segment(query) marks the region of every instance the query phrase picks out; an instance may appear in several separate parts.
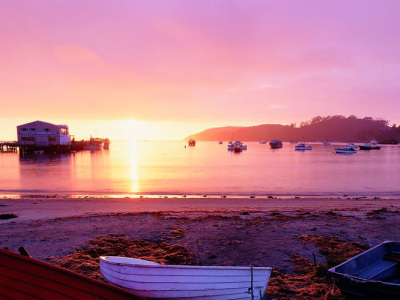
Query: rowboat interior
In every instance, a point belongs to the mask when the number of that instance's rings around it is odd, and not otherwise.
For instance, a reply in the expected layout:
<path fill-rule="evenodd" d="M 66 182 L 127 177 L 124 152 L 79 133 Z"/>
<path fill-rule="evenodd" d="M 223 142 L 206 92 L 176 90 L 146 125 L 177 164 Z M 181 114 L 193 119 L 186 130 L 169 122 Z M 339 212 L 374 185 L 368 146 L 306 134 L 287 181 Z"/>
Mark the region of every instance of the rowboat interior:
<path fill-rule="evenodd" d="M 361 254 L 334 268 L 336 273 L 346 274 L 354 277 L 374 281 L 378 281 L 396 284 L 400 284 L 400 242 L 385 242 Z"/>

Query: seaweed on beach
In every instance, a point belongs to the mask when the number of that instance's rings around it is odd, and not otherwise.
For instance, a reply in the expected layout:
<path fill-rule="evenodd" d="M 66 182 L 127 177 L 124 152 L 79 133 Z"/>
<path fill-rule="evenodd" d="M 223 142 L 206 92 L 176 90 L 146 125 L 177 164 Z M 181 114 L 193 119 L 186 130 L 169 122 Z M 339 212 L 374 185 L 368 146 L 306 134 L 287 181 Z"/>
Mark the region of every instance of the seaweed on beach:
<path fill-rule="evenodd" d="M 363 244 L 355 242 L 347 242 L 339 240 L 337 237 L 330 237 L 314 234 L 303 234 L 299 236 L 303 243 L 310 242 L 314 243 L 319 249 L 319 253 L 323 254 L 326 259 L 326 263 L 320 264 L 313 264 L 306 258 L 296 255 L 292 255 L 289 261 L 293 262 L 295 274 L 287 274 L 274 269 L 270 278 L 267 291 L 268 298 L 291 299 L 289 298 L 308 299 L 344 299 L 329 277 L 326 276 L 327 269 L 342 262 L 347 259 L 364 251 L 366 248 Z"/>
<path fill-rule="evenodd" d="M 321 235 L 315 234 L 303 234 L 299 236 L 303 243 L 308 242 L 312 242 L 320 248 L 318 252 L 324 255 L 326 259 L 326 263 L 325 268 L 328 269 L 343 262 L 348 259 L 366 250 L 367 248 L 365 245 L 358 242 L 349 242 L 343 241 L 335 237 L 329 237 Z"/>
<path fill-rule="evenodd" d="M 163 264 L 178 264 L 183 265 L 193 263 L 194 256 L 185 245 L 171 244 L 165 241 L 159 241 L 155 242 L 143 240 L 136 240 L 130 239 L 124 235 L 110 235 L 94 239 L 83 245 L 82 249 L 79 250 L 56 261 L 59 266 L 95 279 L 104 280 L 99 269 L 99 256 L 119 256 L 132 257 L 152 261 Z"/>
<path fill-rule="evenodd" d="M 266 294 L 268 299 L 328 299 L 340 300 L 344 299 L 341 295 L 339 290 L 336 289 L 331 281 L 324 276 L 319 276 L 313 264 L 310 263 L 308 259 L 293 254 L 290 259 L 295 265 L 295 274 L 287 274 L 274 269 L 270 278 Z"/>

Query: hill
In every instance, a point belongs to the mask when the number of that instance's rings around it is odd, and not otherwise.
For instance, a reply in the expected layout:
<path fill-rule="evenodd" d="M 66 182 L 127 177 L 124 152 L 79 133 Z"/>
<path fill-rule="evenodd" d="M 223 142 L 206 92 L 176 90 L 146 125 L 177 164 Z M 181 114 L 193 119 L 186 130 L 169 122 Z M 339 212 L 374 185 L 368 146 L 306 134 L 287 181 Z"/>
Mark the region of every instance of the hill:
<path fill-rule="evenodd" d="M 289 125 L 271 124 L 265 124 L 248 127 L 234 127 L 234 126 L 214 128 L 208 129 L 192 135 L 186 139 L 192 138 L 199 141 L 237 140 L 248 141 L 253 141 L 277 139 L 284 141 L 311 141 L 324 140 L 342 142 L 364 142 L 368 139 L 375 139 L 381 142 L 386 141 L 398 141 L 400 138 L 400 126 L 396 127 L 396 125 L 389 127 L 389 121 L 382 119 L 375 119 L 371 117 L 359 118 L 353 115 L 348 117 L 337 115 L 336 116 L 316 117 L 308 121 L 299 124 L 293 123 Z"/>

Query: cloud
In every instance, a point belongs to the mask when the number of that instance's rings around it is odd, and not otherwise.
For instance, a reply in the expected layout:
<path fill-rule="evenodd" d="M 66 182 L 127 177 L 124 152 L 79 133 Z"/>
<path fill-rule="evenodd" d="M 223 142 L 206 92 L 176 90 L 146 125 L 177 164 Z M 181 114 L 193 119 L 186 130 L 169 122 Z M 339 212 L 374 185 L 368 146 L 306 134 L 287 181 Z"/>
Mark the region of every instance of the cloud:
<path fill-rule="evenodd" d="M 74 44 L 58 44 L 53 47 L 53 51 L 52 55 L 53 59 L 57 62 L 69 64 L 85 64 L 102 65 L 103 62 L 99 55 L 94 51 L 82 46 Z"/>

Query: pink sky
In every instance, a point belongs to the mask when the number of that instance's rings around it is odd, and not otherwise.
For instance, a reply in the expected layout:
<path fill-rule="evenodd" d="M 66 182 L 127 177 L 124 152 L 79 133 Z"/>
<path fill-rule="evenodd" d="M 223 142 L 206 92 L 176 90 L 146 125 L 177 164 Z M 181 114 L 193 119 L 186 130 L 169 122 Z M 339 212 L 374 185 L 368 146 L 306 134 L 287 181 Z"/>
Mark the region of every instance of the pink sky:
<path fill-rule="evenodd" d="M 265 123 L 287 123 L 305 121 L 317 115 L 350 115 L 380 117 L 399 124 L 400 98 L 400 1 L 335 0 L 329 1 L 304 0 L 294 1 L 174 0 L 80 1 L 22 1 L 6 0 L 0 2 L 0 109 L 2 113 L 0 124 L 4 131 L 4 140 L 14 134 L 16 125 L 38 119 L 57 123 L 76 124 L 103 124 L 120 120 L 148 122 L 171 130 L 168 137 L 181 139 L 192 131 L 223 125 L 253 125 Z"/>

